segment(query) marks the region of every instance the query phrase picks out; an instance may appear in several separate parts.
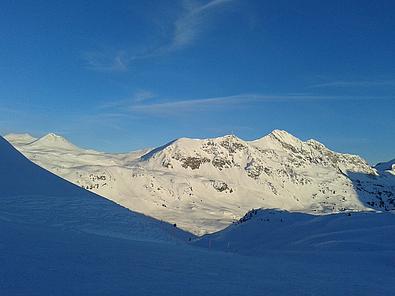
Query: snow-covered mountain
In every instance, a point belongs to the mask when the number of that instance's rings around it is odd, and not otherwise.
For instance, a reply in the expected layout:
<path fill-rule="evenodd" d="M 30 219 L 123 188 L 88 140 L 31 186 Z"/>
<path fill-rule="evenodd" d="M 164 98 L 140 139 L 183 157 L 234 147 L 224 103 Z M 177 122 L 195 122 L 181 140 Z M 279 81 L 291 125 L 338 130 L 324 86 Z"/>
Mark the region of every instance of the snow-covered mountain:
<path fill-rule="evenodd" d="M 5 222 L 13 225 L 20 224 L 34 226 L 38 228 L 42 227 L 98 234 L 113 237 L 121 237 L 135 240 L 176 241 L 189 239 L 191 235 L 174 227 L 174 226 L 131 211 L 111 201 L 72 184 L 38 166 L 27 159 L 0 136 L 0 222 Z"/>
<path fill-rule="evenodd" d="M 392 175 L 384 174 L 379 170 L 370 166 L 365 160 L 358 156 L 333 152 L 315 140 L 302 141 L 284 131 L 275 130 L 268 135 L 255 141 L 245 141 L 232 135 L 211 139 L 195 139 L 181 138 L 150 151 L 146 150 L 123 154 L 111 154 L 81 149 L 63 139 L 54 141 L 48 140 L 59 136 L 49 135 L 31 142 L 24 141 L 17 136 L 7 137 L 21 152 L 34 162 L 56 174 L 78 185 L 108 198 L 130 209 L 173 223 L 196 234 L 204 234 L 222 229 L 241 217 L 252 208 L 274 208 L 318 214 L 347 211 L 356 211 L 376 209 L 385 211 L 395 208 L 395 181 Z"/>
<path fill-rule="evenodd" d="M 41 149 L 45 148 L 52 149 L 73 150 L 78 150 L 78 147 L 72 144 L 64 138 L 61 136 L 57 135 L 53 133 L 50 133 L 32 142 L 28 143 L 31 148 L 34 149 Z"/>

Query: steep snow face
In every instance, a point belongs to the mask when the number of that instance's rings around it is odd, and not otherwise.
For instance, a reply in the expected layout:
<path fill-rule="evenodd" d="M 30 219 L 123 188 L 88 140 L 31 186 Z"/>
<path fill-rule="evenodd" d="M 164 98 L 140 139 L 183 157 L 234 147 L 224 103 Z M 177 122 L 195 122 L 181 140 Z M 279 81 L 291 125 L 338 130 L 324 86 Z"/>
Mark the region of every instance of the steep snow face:
<path fill-rule="evenodd" d="M 139 151 L 127 154 L 107 154 L 89 150 L 68 150 L 57 147 L 47 147 L 33 150 L 30 145 L 19 145 L 15 143 L 16 147 L 29 158 L 42 166 L 76 184 L 117 202 L 128 208 L 168 221 L 197 234 L 212 232 L 222 229 L 241 217 L 252 208 L 275 208 L 319 214 L 347 211 L 357 211 L 370 209 L 389 210 L 394 208 L 394 196 L 395 188 L 394 179 L 388 176 L 383 176 L 358 156 L 333 152 L 315 140 L 302 141 L 284 131 L 276 130 L 263 138 L 253 141 L 244 141 L 232 135 L 211 139 L 194 139 L 182 138 L 152 150 Z"/>
<path fill-rule="evenodd" d="M 136 240 L 159 240 L 172 241 L 185 240 L 192 235 L 177 229 L 171 225 L 131 211 L 104 198 L 80 188 L 41 168 L 27 159 L 10 145 L 7 141 L 0 137 L 0 221 L 15 224 L 25 224 L 58 228 L 69 230 L 93 233 L 107 236 L 120 237 Z"/>
<path fill-rule="evenodd" d="M 303 146 L 303 142 L 297 138 L 285 131 L 281 130 L 273 130 L 271 133 L 259 139 L 252 141 L 251 144 L 262 149 L 271 150 L 283 150 L 283 148 L 287 148 L 294 147 L 294 149 L 298 149 Z"/>

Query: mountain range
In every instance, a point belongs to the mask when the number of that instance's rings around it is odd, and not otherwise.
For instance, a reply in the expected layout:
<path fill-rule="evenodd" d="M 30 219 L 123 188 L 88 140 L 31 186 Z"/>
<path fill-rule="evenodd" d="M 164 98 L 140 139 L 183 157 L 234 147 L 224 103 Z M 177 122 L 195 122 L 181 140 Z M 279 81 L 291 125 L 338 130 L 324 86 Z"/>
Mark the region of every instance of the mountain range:
<path fill-rule="evenodd" d="M 77 185 L 109 199 L 127 208 L 176 225 L 195 234 L 200 235 L 220 230 L 243 217 L 245 213 L 254 208 L 278 209 L 319 215 L 331 213 L 374 210 L 389 211 L 395 209 L 395 169 L 392 161 L 372 167 L 360 156 L 334 152 L 315 140 L 303 141 L 284 131 L 276 130 L 255 141 L 245 141 L 233 135 L 210 139 L 197 139 L 181 138 L 154 149 L 145 149 L 128 153 L 113 154 L 83 149 L 78 147 L 59 135 L 49 134 L 38 139 L 26 134 L 11 134 L 4 137 L 30 160 L 59 176 Z"/>

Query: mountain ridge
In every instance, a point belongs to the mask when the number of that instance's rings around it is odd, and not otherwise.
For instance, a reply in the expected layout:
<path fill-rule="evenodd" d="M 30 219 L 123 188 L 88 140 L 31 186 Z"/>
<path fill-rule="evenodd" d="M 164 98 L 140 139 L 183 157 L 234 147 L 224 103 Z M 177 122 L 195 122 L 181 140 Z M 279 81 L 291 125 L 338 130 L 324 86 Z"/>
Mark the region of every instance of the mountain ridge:
<path fill-rule="evenodd" d="M 14 143 L 18 149 L 38 164 L 82 187 L 106 197 L 130 209 L 173 223 L 196 234 L 202 234 L 219 230 L 240 218 L 252 208 L 273 208 L 317 214 L 325 214 L 344 211 L 379 210 L 392 210 L 395 204 L 394 198 L 395 184 L 392 178 L 382 176 L 378 170 L 371 166 L 362 158 L 356 155 L 333 152 L 323 144 L 314 140 L 302 141 L 285 131 L 275 130 L 268 135 L 253 141 L 245 141 L 233 135 L 207 139 L 179 138 L 148 152 L 144 151 L 121 155 L 95 152 L 81 149 L 77 150 L 63 149 L 59 147 L 43 147 L 33 150 L 30 145 Z"/>

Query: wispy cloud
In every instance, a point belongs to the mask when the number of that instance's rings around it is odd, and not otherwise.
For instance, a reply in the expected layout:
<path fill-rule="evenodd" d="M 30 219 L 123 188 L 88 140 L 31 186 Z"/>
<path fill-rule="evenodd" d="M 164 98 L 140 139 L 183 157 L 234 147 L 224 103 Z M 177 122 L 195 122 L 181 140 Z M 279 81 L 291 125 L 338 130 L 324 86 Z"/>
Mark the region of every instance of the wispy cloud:
<path fill-rule="evenodd" d="M 253 97 L 246 95 L 237 95 L 233 96 L 220 97 L 196 99 L 184 100 L 166 101 L 157 103 L 149 104 L 139 104 L 130 106 L 128 110 L 132 112 L 152 113 L 161 114 L 173 113 L 186 112 L 194 111 L 203 110 L 207 108 L 212 108 L 216 106 L 223 106 L 226 104 L 228 108 L 233 105 L 241 103 L 250 101 Z"/>
<path fill-rule="evenodd" d="M 198 98 L 187 98 L 183 99 L 177 98 L 167 99 L 154 95 L 147 91 L 141 91 L 141 99 L 139 99 L 139 91 L 132 99 L 124 100 L 114 101 L 101 106 L 100 109 L 104 112 L 119 112 L 135 116 L 142 115 L 164 116 L 173 115 L 177 116 L 200 112 L 220 112 L 230 110 L 233 108 L 251 108 L 257 104 L 272 102 L 278 103 L 299 102 L 337 101 L 343 101 L 378 100 L 386 100 L 394 98 L 387 96 L 356 96 L 334 95 L 318 95 L 302 93 L 275 94 L 277 95 L 268 94 L 250 93 L 216 97 Z"/>
<path fill-rule="evenodd" d="M 82 57 L 85 61 L 85 65 L 88 69 L 100 71 L 115 72 L 120 72 L 127 71 L 131 63 L 140 60 L 166 55 L 191 45 L 196 42 L 203 31 L 207 29 L 209 23 L 215 12 L 228 3 L 237 1 L 239 0 L 213 0 L 203 4 L 198 4 L 194 1 L 188 0 L 182 0 L 182 11 L 175 19 L 170 27 L 168 34 L 168 41 L 165 43 L 152 49 L 151 45 L 146 46 L 147 50 L 137 53 L 133 53 L 126 50 L 119 50 L 114 53 L 92 51 L 84 53 Z"/>
<path fill-rule="evenodd" d="M 170 114 L 184 112 L 198 111 L 210 109 L 215 107 L 228 108 L 239 104 L 246 103 L 258 100 L 258 98 L 263 98 L 264 96 L 253 94 L 243 94 L 219 97 L 202 98 L 194 99 L 178 99 L 166 100 L 158 98 L 154 96 L 157 100 L 151 101 L 151 92 L 143 93 L 142 98 L 150 97 L 150 99 L 143 100 L 145 99 L 137 100 L 139 91 L 136 96 L 131 99 L 114 101 L 101 105 L 100 109 L 106 112 L 112 111 L 113 112 L 125 112 L 130 114 L 149 113 L 160 115 L 161 114 Z M 270 96 L 270 98 L 274 99 L 278 98 L 275 96 Z M 269 96 L 266 97 L 269 101 Z"/>
<path fill-rule="evenodd" d="M 341 88 L 358 87 L 362 87 L 366 88 L 373 87 L 394 87 L 395 85 L 395 80 L 362 80 L 358 81 L 334 81 L 323 83 L 312 85 L 308 87 L 311 88 Z"/>
<path fill-rule="evenodd" d="M 132 96 L 126 99 L 117 100 L 113 100 L 109 102 L 104 103 L 98 106 L 98 109 L 102 110 L 107 109 L 123 109 L 128 108 L 133 105 L 140 104 L 144 104 L 148 102 L 150 100 L 156 97 L 156 95 L 152 92 L 148 90 L 142 89 L 140 89 L 135 92 Z"/>
<path fill-rule="evenodd" d="M 184 1 L 184 13 L 180 15 L 178 19 L 174 23 L 174 30 L 172 36 L 172 42 L 165 48 L 170 51 L 182 48 L 191 44 L 197 39 L 199 35 L 205 28 L 204 28 L 207 23 L 211 13 L 220 8 L 224 5 L 231 2 L 236 0 L 215 0 L 207 3 L 203 5 L 195 5 L 189 1 Z"/>
<path fill-rule="evenodd" d="M 378 99 L 388 99 L 388 97 L 374 97 L 342 96 L 313 95 L 303 94 L 265 95 L 266 94 L 240 94 L 228 96 L 207 98 L 164 101 L 153 103 L 147 103 L 131 105 L 126 109 L 130 112 L 137 113 L 147 113 L 155 115 L 183 114 L 193 112 L 212 110 L 219 110 L 214 108 L 220 107 L 223 110 L 227 110 L 234 107 L 246 107 L 251 106 L 252 103 L 279 102 L 317 101 L 328 100 L 345 100 Z"/>

